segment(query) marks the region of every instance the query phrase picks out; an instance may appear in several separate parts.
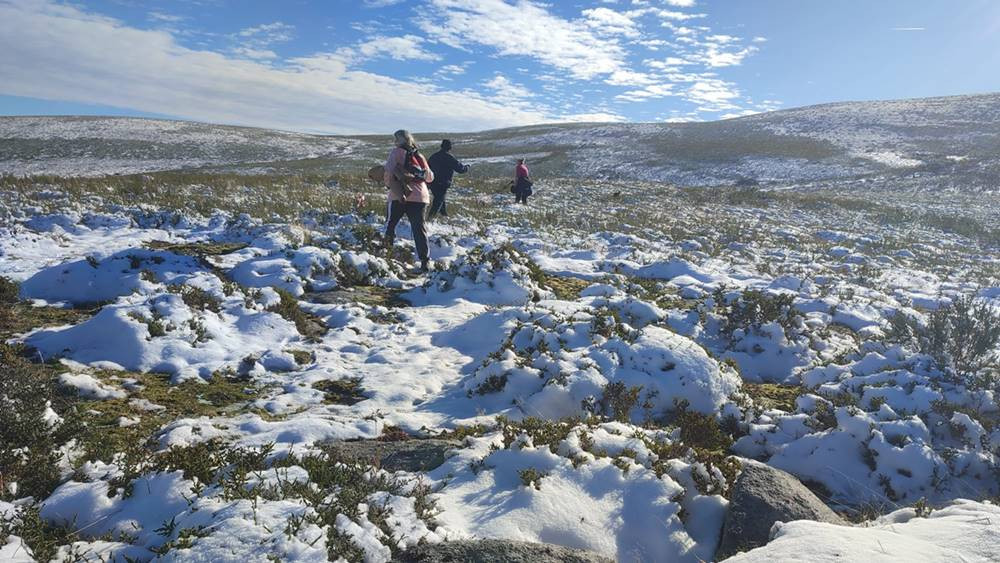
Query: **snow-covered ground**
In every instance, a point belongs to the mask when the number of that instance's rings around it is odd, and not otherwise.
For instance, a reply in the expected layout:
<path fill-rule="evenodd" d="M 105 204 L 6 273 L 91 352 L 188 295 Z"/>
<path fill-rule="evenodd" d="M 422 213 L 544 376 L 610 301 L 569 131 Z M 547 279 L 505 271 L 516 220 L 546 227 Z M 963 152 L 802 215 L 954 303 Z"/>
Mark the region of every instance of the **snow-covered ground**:
<path fill-rule="evenodd" d="M 381 247 L 379 216 L 327 209 L 290 217 L 251 217 L 223 195 L 214 214 L 106 203 L 100 193 L 67 196 L 58 185 L 3 189 L 0 276 L 19 283 L 18 320 L 0 323 L 11 345 L 24 345 L 31 356 L 16 360 L 47 375 L 56 390 L 47 403 L 23 397 L 17 408 L 34 407 L 52 458 L 34 459 L 30 443 L 0 451 L 8 472 L 0 477 L 0 560 L 32 560 L 34 553 L 87 560 L 386 560 L 416 543 L 482 537 L 535 541 L 589 549 L 621 561 L 712 560 L 741 455 L 792 472 L 852 521 L 883 515 L 851 528 L 799 522 L 777 526 L 772 543 L 736 560 L 997 560 L 1000 515 L 988 499 L 1000 496 L 1000 434 L 995 341 L 954 319 L 988 323 L 1000 305 L 995 198 L 936 200 L 938 216 L 893 215 L 924 199 L 882 188 L 880 206 L 864 211 L 870 185 L 841 184 L 835 201 L 808 185 L 750 194 L 741 191 L 689 192 L 655 184 L 541 180 L 529 207 L 512 206 L 507 195 L 456 188 L 450 220 L 430 224 L 434 272 L 416 277 L 407 227 L 401 226 L 395 255 Z M 330 457 L 330 441 L 402 437 L 456 439 L 445 463 L 427 472 L 395 472 Z M 979 355 L 947 344 L 974 334 L 991 346 Z M 24 469 L 30 462 L 56 472 L 46 486 Z M 934 329 L 950 338 L 933 346 Z"/>

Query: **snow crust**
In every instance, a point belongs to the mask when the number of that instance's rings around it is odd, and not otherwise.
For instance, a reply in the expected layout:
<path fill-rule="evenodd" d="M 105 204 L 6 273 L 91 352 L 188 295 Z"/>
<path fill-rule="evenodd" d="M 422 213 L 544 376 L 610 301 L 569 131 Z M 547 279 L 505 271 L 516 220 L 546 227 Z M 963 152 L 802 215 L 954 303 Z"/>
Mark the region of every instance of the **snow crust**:
<path fill-rule="evenodd" d="M 326 560 L 330 526 L 351 540 L 368 561 L 388 561 L 393 549 L 457 538 L 497 537 L 586 548 L 620 560 L 711 560 L 724 519 L 726 479 L 718 467 L 687 450 L 669 420 L 685 411 L 741 430 L 732 452 L 771 464 L 817 485 L 827 501 L 849 514 L 867 502 L 892 507 L 925 500 L 938 508 L 924 519 L 902 509 L 869 526 L 834 528 L 804 522 L 780 526 L 772 545 L 741 557 L 756 560 L 859 558 L 996 559 L 996 506 L 958 499 L 995 497 L 1000 430 L 982 422 L 998 410 L 994 392 L 962 385 L 916 351 L 885 342 L 891 316 L 901 312 L 921 317 L 971 292 L 995 301 L 999 290 L 923 267 L 917 257 L 944 250 L 915 243 L 895 252 L 874 283 L 861 283 L 862 267 L 889 251 L 872 251 L 875 235 L 853 225 L 788 224 L 758 240 L 719 242 L 699 236 L 665 240 L 662 233 L 602 231 L 561 236 L 504 223 L 476 229 L 461 223 L 435 223 L 429 228 L 438 268 L 423 278 L 405 276 L 402 264 L 358 243 L 360 231 L 379 228 L 378 217 L 314 215 L 297 227 L 226 214 L 181 217 L 140 208 L 98 212 L 81 208 L 59 213 L 19 212 L 0 236 L 0 273 L 21 282 L 21 296 L 39 305 L 97 307 L 95 315 L 77 325 L 42 328 L 17 337 L 47 360 L 60 360 L 60 385 L 91 400 L 127 402 L 134 412 L 116 423 L 127 427 L 162 409 L 127 382 L 127 372 L 167 373 L 173 383 L 235 377 L 262 391 L 245 407 L 218 415 L 174 419 L 154 432 L 158 451 L 215 441 L 237 448 L 271 447 L 275 458 L 316 453 L 327 441 L 372 438 L 397 429 L 420 436 L 480 423 L 484 430 L 459 442 L 442 466 L 420 477 L 439 507 L 434 523 L 420 518 L 412 493 L 375 492 L 361 504 L 388 507 L 390 534 L 366 516 L 339 515 L 331 526 L 306 525 L 286 534 L 285 525 L 311 509 L 298 498 L 234 499 L 174 472 L 148 473 L 130 481 L 131 494 L 111 483 L 124 474 L 123 459 L 85 464 L 40 503 L 42 518 L 84 530 L 62 555 L 147 560 L 180 533 L 159 531 L 168 522 L 204 533 L 160 558 L 177 561 L 239 559 Z M 502 425 L 567 418 L 566 436 L 544 445 L 525 433 L 506 440 Z M 734 311 L 754 297 L 788 301 L 777 320 L 733 326 Z M 799 386 L 794 406 L 770 407 L 752 393 L 762 383 Z M 197 256 L 150 243 L 240 243 L 231 253 Z M 307 470 L 294 466 L 252 475 L 249 484 L 307 481 Z M 282 313 L 288 299 L 327 331 L 309 335 Z M 617 414 L 608 395 L 615 386 L 640 389 L 635 404 Z M 330 401 L 325 387 L 354 381 L 360 391 L 355 403 Z M 410 304 L 368 303 L 347 296 L 370 290 L 391 292 Z M 19 538 L 9 537 L 0 549 L 0 558 L 30 558 Z M 559 278 L 571 278 L 575 293 L 558 292 Z M 810 244 L 807 250 L 790 249 L 792 240 Z M 526 485 L 527 469 L 541 476 Z M 16 517 L 0 503 L 4 520 Z"/>

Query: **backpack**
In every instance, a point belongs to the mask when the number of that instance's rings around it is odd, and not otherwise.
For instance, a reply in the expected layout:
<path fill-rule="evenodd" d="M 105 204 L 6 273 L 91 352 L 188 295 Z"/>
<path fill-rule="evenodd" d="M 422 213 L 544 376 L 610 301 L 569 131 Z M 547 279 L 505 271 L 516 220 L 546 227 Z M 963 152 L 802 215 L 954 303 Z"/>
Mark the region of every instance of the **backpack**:
<path fill-rule="evenodd" d="M 519 177 L 516 181 L 514 186 L 512 189 L 512 193 L 517 194 L 518 190 L 519 191 L 529 196 L 533 193 L 532 189 L 533 183 L 525 177 Z"/>
<path fill-rule="evenodd" d="M 404 170 L 416 177 L 421 181 L 423 181 L 426 175 L 427 171 L 424 167 L 424 164 L 418 149 L 414 149 L 410 150 L 407 150 L 404 162 Z"/>

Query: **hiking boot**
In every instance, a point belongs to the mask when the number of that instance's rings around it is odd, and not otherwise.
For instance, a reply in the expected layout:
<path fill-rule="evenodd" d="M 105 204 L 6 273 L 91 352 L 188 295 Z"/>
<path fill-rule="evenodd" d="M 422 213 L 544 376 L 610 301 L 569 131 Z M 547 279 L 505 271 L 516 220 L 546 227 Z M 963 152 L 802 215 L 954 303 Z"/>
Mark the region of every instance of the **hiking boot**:
<path fill-rule="evenodd" d="M 429 270 L 429 261 L 427 260 L 422 260 L 420 264 L 419 271 L 422 273 L 427 273 Z"/>

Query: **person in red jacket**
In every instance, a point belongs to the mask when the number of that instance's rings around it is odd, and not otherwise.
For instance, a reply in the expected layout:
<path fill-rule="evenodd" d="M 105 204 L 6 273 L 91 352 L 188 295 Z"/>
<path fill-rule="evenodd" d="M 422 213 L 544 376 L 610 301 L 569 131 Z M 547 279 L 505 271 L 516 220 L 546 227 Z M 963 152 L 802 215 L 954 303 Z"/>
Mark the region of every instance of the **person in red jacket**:
<path fill-rule="evenodd" d="M 427 272 L 429 268 L 429 251 L 424 220 L 424 209 L 430 201 L 430 195 L 427 184 L 433 181 L 434 177 L 426 158 L 420 153 L 413 137 L 407 130 L 399 130 L 394 133 L 394 146 L 384 166 L 384 181 L 389 190 L 387 197 L 389 205 L 385 242 L 387 252 L 390 257 L 397 225 L 405 213 L 409 221 L 420 264 L 420 271 Z"/>
<path fill-rule="evenodd" d="M 517 164 L 515 167 L 514 191 L 516 198 L 515 202 L 518 203 L 526 204 L 528 196 L 532 194 L 531 186 L 533 185 L 528 168 L 523 158 L 522 158 L 517 160 Z"/>

